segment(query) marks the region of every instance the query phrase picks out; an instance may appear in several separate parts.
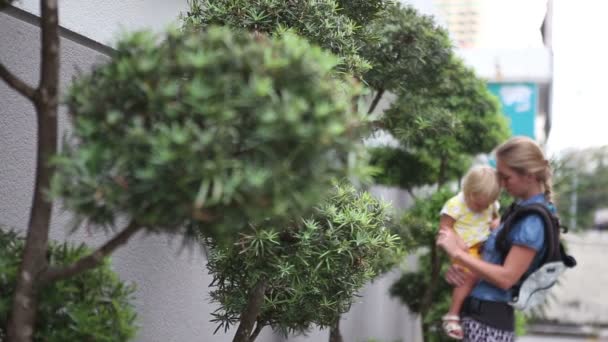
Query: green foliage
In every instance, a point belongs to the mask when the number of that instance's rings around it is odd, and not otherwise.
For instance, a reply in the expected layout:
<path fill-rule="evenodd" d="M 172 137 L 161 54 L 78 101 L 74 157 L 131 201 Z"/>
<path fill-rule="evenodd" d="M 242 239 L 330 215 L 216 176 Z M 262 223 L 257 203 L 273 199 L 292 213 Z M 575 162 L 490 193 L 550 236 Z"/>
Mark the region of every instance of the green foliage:
<path fill-rule="evenodd" d="M 441 70 L 442 83 L 434 87 L 400 94 L 398 98 L 384 114 L 383 121 L 386 128 L 400 143 L 400 148 L 412 154 L 417 155 L 416 160 L 425 160 L 429 155 L 439 162 L 433 163 L 417 164 L 418 168 L 411 168 L 411 172 L 421 174 L 410 178 L 427 181 L 425 177 L 436 173 L 435 182 L 441 184 L 461 176 L 470 165 L 469 157 L 479 153 L 487 153 L 508 136 L 506 120 L 500 112 L 496 98 L 490 94 L 482 80 L 478 79 L 472 71 L 466 67 L 456 57 L 452 57 L 449 64 Z M 393 179 L 392 184 L 404 184 L 398 179 Z M 391 182 L 387 174 L 385 182 Z"/>
<path fill-rule="evenodd" d="M 499 214 L 502 216 L 506 210 L 515 200 L 508 192 L 503 190 L 504 191 L 501 191 L 497 200 L 499 203 Z"/>
<path fill-rule="evenodd" d="M 364 26 L 374 19 L 385 16 L 387 14 L 383 11 L 394 1 L 386 0 L 336 0 L 339 6 L 340 12 L 354 21 L 359 25 Z"/>
<path fill-rule="evenodd" d="M 376 147 L 369 150 L 371 157 L 370 163 L 382 171 L 373 176 L 376 183 L 386 185 L 397 186 L 401 188 L 411 190 L 416 186 L 426 184 L 432 184 L 437 178 L 436 172 L 428 173 L 421 173 L 414 171 L 422 168 L 432 170 L 439 169 L 432 166 L 438 161 L 427 155 L 410 153 L 406 149 L 386 147 Z"/>
<path fill-rule="evenodd" d="M 352 109 L 352 99 L 361 90 L 348 79 L 338 80 L 331 73 L 339 59 L 291 34 L 270 38 L 213 27 L 203 33 L 171 32 L 163 39 L 144 32 L 132 34 L 120 42 L 111 61 L 99 67 L 91 74 L 74 81 L 66 100 L 74 119 L 74 144 L 66 143 L 61 154 L 54 159 L 57 171 L 52 183 L 52 194 L 81 219 L 102 227 L 113 227 L 118 217 L 126 216 L 150 230 L 176 231 L 185 226 L 193 236 L 197 230 L 216 237 L 226 237 L 268 217 L 288 218 L 300 215 L 314 205 L 330 187 L 331 179 L 345 175 L 348 163 L 355 170 L 360 159 L 339 157 L 354 154 L 360 146 L 361 115 Z"/>
<path fill-rule="evenodd" d="M 419 186 L 435 184 L 439 178 L 439 171 L 442 160 L 424 150 L 414 153 L 406 149 L 385 146 L 383 147 L 370 148 L 369 152 L 371 156 L 370 164 L 382 171 L 374 174 L 375 183 L 391 186 L 397 186 L 410 191 Z M 471 165 L 471 158 L 466 155 L 457 155 L 445 161 L 445 174 L 447 179 L 459 179 Z"/>
<path fill-rule="evenodd" d="M 341 58 L 340 63 L 336 66 L 337 71 L 348 72 L 358 75 L 370 68 L 368 63 L 359 56 L 360 42 L 358 33 L 360 29 L 356 22 L 347 15 L 352 15 L 358 20 L 360 7 L 370 10 L 370 6 L 363 6 L 363 1 L 357 1 L 361 3 L 346 7 L 346 13 L 342 13 L 338 2 L 334 0 L 298 0 L 292 1 L 274 0 L 189 0 L 190 10 L 182 17 L 185 28 L 199 30 L 212 25 L 221 25 L 236 29 L 241 29 L 274 35 L 288 29 L 305 38 L 311 42 L 329 50 Z M 374 0 L 371 8 L 380 7 L 383 1 Z"/>
<path fill-rule="evenodd" d="M 451 149 L 460 154 L 474 154 L 491 151 L 494 147 L 508 136 L 508 131 L 505 118 L 500 112 L 497 100 L 487 89 L 484 81 L 476 77 L 473 71 L 467 67 L 455 57 L 444 68 L 441 75 L 442 81 L 438 86 L 413 92 L 402 94 L 386 113 L 385 123 L 389 130 L 406 146 L 419 148 L 423 147 L 433 150 Z"/>
<path fill-rule="evenodd" d="M 259 320 L 284 333 L 305 331 L 315 324 L 321 327 L 327 327 L 334 324 L 339 315 L 348 311 L 358 290 L 379 272 L 387 268 L 388 256 L 395 252 L 398 238 L 385 227 L 390 223 L 386 205 L 373 198 L 370 194 L 357 192 L 352 186 L 338 185 L 328 199 L 320 204 L 313 217 L 295 222 L 287 229 L 257 228 L 245 233 L 236 244 L 224 247 L 215 246 L 212 241 L 206 241 L 212 245 L 208 268 L 214 278 L 212 284 L 215 288 L 210 295 L 221 306 L 214 315 L 219 329 L 236 323 L 247 304 L 248 294 L 258 281 L 263 278 L 269 280 Z"/>
<path fill-rule="evenodd" d="M 131 303 L 134 287 L 121 282 L 111 268 L 108 259 L 101 266 L 66 280 L 55 282 L 40 290 L 38 311 L 33 341 L 50 342 L 79 341 L 115 342 L 133 340 L 137 329 L 135 323 L 136 315 Z M 4 341 L 6 326 L 12 303 L 13 291 L 24 245 L 24 239 L 17 236 L 14 231 L 5 231 L 0 228 L 0 288 L 0 341 Z M 51 243 L 49 251 L 49 261 L 51 266 L 69 265 L 91 252 L 84 245 L 74 246 L 65 243 L 61 244 Z"/>
<path fill-rule="evenodd" d="M 527 332 L 528 317 L 523 313 L 520 311 L 515 311 L 515 335 L 518 336 L 524 336 Z"/>
<path fill-rule="evenodd" d="M 430 259 L 428 254 L 422 254 L 418 260 L 419 272 L 406 272 L 392 285 L 389 291 L 391 296 L 399 298 L 411 311 L 419 314 L 421 311 L 421 301 L 425 294 L 425 290 L 431 281 L 430 276 Z M 435 294 L 433 303 L 431 307 L 427 309 L 427 313 L 423 320 L 423 325 L 427 330 L 423 332 L 426 341 L 452 341 L 445 336 L 441 329 L 441 317 L 448 311 L 451 299 L 451 295 L 452 287 L 446 282 L 441 280 L 435 290 Z M 442 263 L 447 266 L 447 258 L 442 258 Z"/>
<path fill-rule="evenodd" d="M 422 88 L 434 87 L 439 85 L 441 73 L 439 72 L 449 61 L 451 54 L 451 45 L 446 31 L 435 24 L 432 17 L 421 15 L 411 6 L 403 7 L 399 2 L 389 6 L 378 19 L 370 23 L 366 30 L 370 32 L 361 50 L 361 55 L 371 62 L 372 68 L 364 75 L 364 79 L 375 89 L 389 90 L 393 92 L 406 93 Z"/>
<path fill-rule="evenodd" d="M 446 187 L 442 187 L 430 196 L 416 201 L 413 207 L 404 214 L 401 220 L 401 229 L 398 233 L 408 250 L 414 250 L 434 245 L 439 227 L 440 212 L 445 202 L 456 194 Z"/>
<path fill-rule="evenodd" d="M 400 279 L 393 284 L 390 289 L 390 295 L 397 297 L 413 312 L 420 313 L 421 309 L 421 301 L 424 295 L 425 288 L 430 281 L 430 276 L 429 272 L 419 271 L 421 272 L 407 272 L 402 275 Z M 436 291 L 442 295 L 437 297 L 432 308 L 440 314 L 438 316 L 432 315 L 428 315 L 424 319 L 434 323 L 440 322 L 440 317 L 448 311 L 450 300 L 451 288 L 447 282 L 442 281 L 439 288 Z M 419 268 L 423 270 L 430 268 L 428 255 L 424 254 L 419 259 Z"/>

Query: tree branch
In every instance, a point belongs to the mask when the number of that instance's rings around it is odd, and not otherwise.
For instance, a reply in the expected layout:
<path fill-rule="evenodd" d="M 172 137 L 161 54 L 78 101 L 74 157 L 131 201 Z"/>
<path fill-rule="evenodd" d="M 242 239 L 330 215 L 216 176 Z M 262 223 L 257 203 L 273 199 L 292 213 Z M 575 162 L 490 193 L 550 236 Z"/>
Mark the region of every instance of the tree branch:
<path fill-rule="evenodd" d="M 384 89 L 379 89 L 374 98 L 368 110 L 368 114 L 370 114 L 374 111 L 376 107 L 383 95 L 385 91 Z"/>
<path fill-rule="evenodd" d="M 58 0 L 40 0 L 41 18 L 41 36 L 42 34 L 41 56 L 42 66 L 41 64 L 39 89 L 40 95 L 39 102 L 46 102 L 48 107 L 57 107 L 58 101 L 57 96 L 58 92 L 59 74 L 59 47 Z"/>
<path fill-rule="evenodd" d="M 34 102 L 35 94 L 36 90 L 27 84 L 19 78 L 11 73 L 4 65 L 0 63 L 0 76 L 7 84 L 18 92 L 25 97 Z"/>
<path fill-rule="evenodd" d="M 102 262 L 105 257 L 109 255 L 120 246 L 127 243 L 130 238 L 131 237 L 142 228 L 142 227 L 132 221 L 126 228 L 94 252 L 70 265 L 62 267 L 53 267 L 48 269 L 41 277 L 41 281 L 43 285 L 60 280 L 65 279 L 83 272 L 96 267 Z"/>
<path fill-rule="evenodd" d="M 340 321 L 341 317 L 338 317 L 338 318 L 335 324 L 330 327 L 330 329 L 329 342 L 343 342 L 343 338 L 341 334 L 340 327 Z"/>

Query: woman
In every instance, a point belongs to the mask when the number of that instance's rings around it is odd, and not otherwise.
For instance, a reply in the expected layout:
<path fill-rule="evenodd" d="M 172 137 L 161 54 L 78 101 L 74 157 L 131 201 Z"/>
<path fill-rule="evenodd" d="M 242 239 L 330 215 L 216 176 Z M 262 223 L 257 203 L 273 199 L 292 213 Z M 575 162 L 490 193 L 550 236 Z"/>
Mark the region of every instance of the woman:
<path fill-rule="evenodd" d="M 529 215 L 517 222 L 508 236 L 512 246 L 505 257 L 496 247 L 496 241 L 502 226 L 492 232 L 485 244 L 481 260 L 471 256 L 464 250 L 458 236 L 448 229 L 440 229 L 437 240 L 437 245 L 444 249 L 457 263 L 465 267 L 481 279 L 467 298 L 461 312 L 462 318 L 461 322 L 464 332 L 464 341 L 514 341 L 514 310 L 508 303 L 512 298 L 510 289 L 517 284 L 522 276 L 536 268 L 540 263 L 545 250 L 544 241 L 544 224 L 541 218 L 535 215 Z M 502 186 L 506 191 L 517 199 L 519 204 L 543 203 L 551 208 L 552 193 L 551 168 L 540 147 L 531 139 L 524 137 L 513 137 L 496 149 L 497 171 Z M 461 266 L 452 266 L 446 274 L 446 280 L 456 287 L 464 284 L 464 274 Z"/>

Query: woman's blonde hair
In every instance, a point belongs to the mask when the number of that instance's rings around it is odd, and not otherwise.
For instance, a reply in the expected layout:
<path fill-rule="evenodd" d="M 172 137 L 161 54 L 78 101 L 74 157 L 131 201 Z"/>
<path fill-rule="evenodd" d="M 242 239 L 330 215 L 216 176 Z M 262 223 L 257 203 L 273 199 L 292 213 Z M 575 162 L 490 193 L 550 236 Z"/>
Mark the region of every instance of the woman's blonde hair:
<path fill-rule="evenodd" d="M 552 176 L 551 167 L 542 150 L 536 142 L 530 138 L 521 136 L 517 136 L 510 139 L 496 148 L 495 154 L 497 160 L 499 160 L 519 174 L 529 174 L 534 175 L 541 185 L 545 194 L 547 201 L 552 202 Z"/>
<path fill-rule="evenodd" d="M 463 194 L 469 198 L 473 195 L 483 195 L 491 204 L 498 198 L 500 191 L 500 185 L 497 173 L 491 166 L 479 165 L 471 168 L 464 177 L 462 185 Z"/>

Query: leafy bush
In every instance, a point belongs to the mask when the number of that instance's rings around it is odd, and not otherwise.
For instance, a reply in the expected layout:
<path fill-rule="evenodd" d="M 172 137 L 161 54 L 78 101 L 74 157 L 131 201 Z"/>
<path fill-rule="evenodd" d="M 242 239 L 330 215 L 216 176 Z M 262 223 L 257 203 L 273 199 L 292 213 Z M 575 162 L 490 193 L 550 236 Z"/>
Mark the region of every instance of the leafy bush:
<path fill-rule="evenodd" d="M 58 281 L 40 289 L 39 303 L 34 336 L 34 341 L 54 342 L 75 341 L 119 342 L 132 340 L 136 332 L 135 320 L 136 315 L 131 303 L 134 286 L 123 284 L 111 269 L 108 259 L 101 266 L 66 280 Z M 14 231 L 7 231 L 0 229 L 0 289 L 0 341 L 4 340 L 6 332 L 3 330 L 6 326 L 12 303 L 13 293 L 25 239 L 19 237 Z M 74 246 L 65 243 L 61 244 L 51 243 L 48 255 L 51 266 L 70 264 L 90 252 L 84 245 Z"/>
<path fill-rule="evenodd" d="M 352 100 L 361 89 L 350 79 L 338 80 L 331 76 L 338 58 L 289 33 L 273 38 L 242 32 L 232 32 L 226 28 L 210 27 L 204 32 L 171 32 L 163 39 L 144 32 L 135 33 L 120 42 L 111 61 L 99 67 L 91 74 L 75 81 L 70 89 L 67 101 L 74 120 L 74 139 L 64 144 L 63 152 L 54 160 L 57 170 L 52 186 L 53 194 L 63 199 L 63 204 L 81 219 L 103 227 L 112 227 L 119 216 L 126 216 L 151 231 L 175 231 L 185 226 L 192 235 L 198 230 L 215 237 L 235 236 L 234 232 L 269 217 L 290 218 L 309 210 L 330 187 L 332 178 L 346 176 L 347 164 L 356 168 L 355 158 L 342 158 L 359 149 L 362 118 L 352 107 Z"/>

